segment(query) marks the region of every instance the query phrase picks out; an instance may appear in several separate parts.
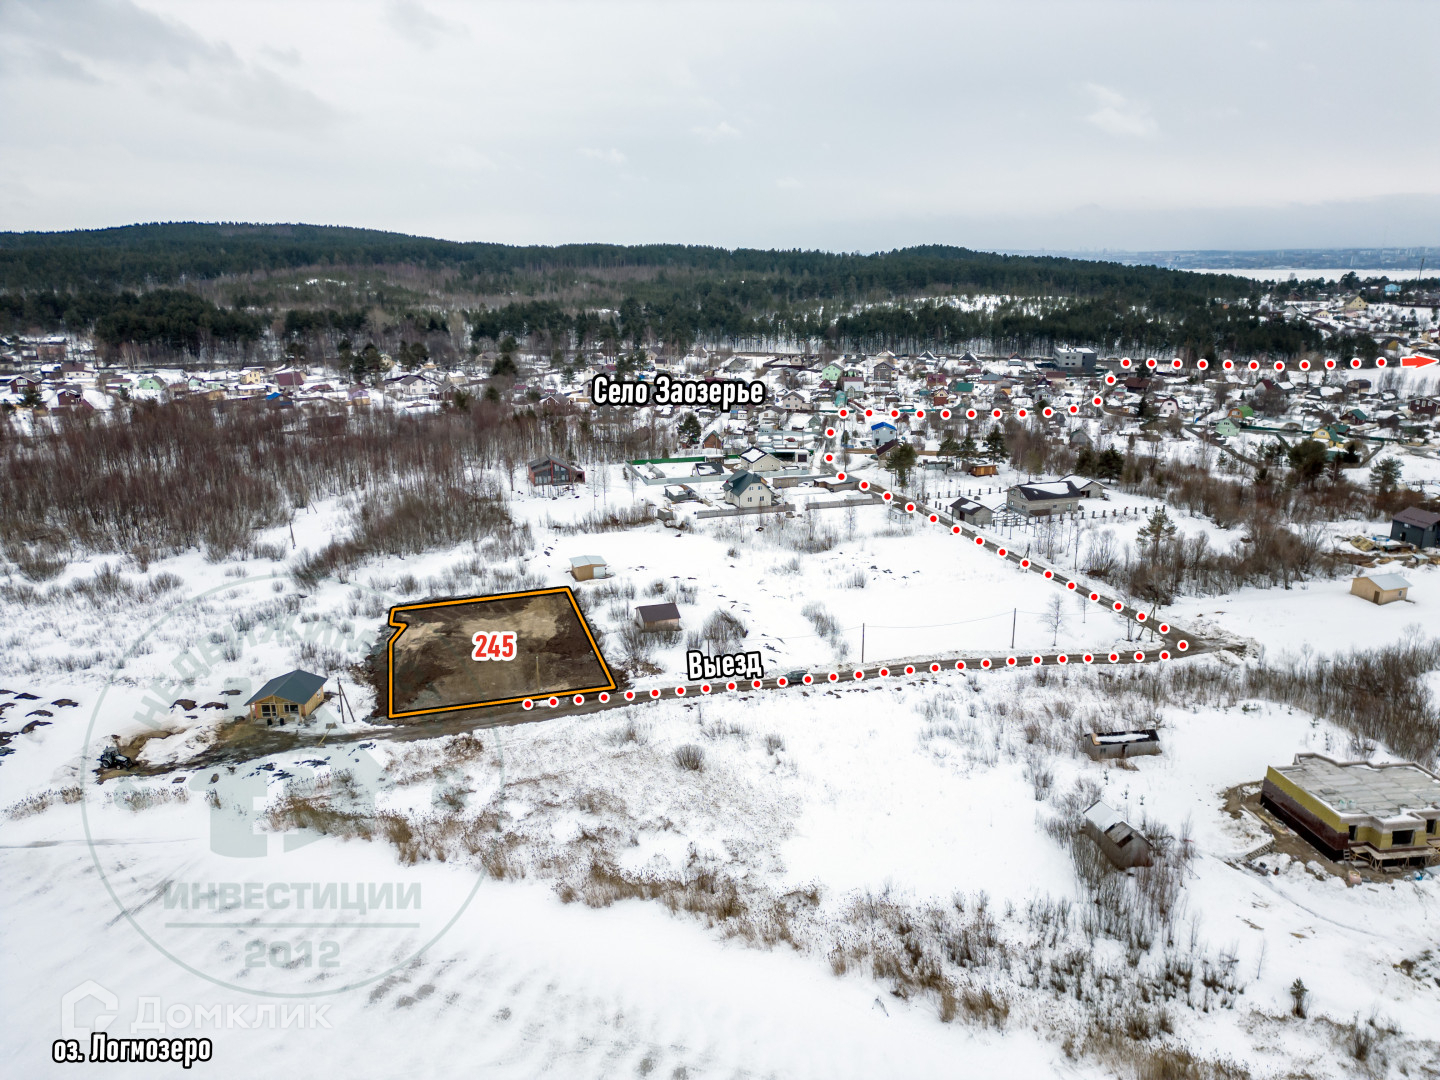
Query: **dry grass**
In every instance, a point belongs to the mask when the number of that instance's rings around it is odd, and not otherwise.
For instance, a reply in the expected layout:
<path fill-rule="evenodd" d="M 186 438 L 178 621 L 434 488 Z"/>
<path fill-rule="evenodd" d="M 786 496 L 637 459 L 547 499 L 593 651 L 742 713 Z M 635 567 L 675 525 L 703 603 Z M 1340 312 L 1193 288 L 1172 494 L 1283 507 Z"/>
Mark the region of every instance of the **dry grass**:
<path fill-rule="evenodd" d="M 83 790 L 78 786 L 68 786 L 60 789 L 49 789 L 29 795 L 6 808 L 5 815 L 12 820 L 17 820 L 43 813 L 50 807 L 59 803 L 68 805 L 79 802 L 83 797 Z"/>
<path fill-rule="evenodd" d="M 704 769 L 705 752 L 702 747 L 694 744 L 686 744 L 677 748 L 672 755 L 677 766 L 685 770 L 698 772 Z"/>

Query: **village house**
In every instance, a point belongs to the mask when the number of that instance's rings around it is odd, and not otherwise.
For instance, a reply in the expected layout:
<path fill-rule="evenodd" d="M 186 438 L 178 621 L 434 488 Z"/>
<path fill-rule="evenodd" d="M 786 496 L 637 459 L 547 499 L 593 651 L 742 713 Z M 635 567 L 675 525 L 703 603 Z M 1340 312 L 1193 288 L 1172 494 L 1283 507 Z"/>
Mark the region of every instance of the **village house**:
<path fill-rule="evenodd" d="M 780 396 L 777 403 L 782 409 L 794 411 L 805 410 L 810 407 L 809 397 L 799 390 L 788 390 Z"/>
<path fill-rule="evenodd" d="M 1033 517 L 1072 512 L 1078 509 L 1080 500 L 1093 497 L 1091 486 L 1100 487 L 1092 481 L 1083 481 L 1079 484 L 1067 478 L 1057 481 L 1013 485 L 1007 493 L 1007 507 L 1018 513 Z"/>
<path fill-rule="evenodd" d="M 286 720 L 297 721 L 311 715 L 325 700 L 323 688 L 326 677 L 297 669 L 267 681 L 246 703 L 254 720 L 265 720 L 267 726 L 273 723 L 284 724 Z"/>
<path fill-rule="evenodd" d="M 785 463 L 770 453 L 752 445 L 740 455 L 743 470 L 753 473 L 768 473 L 784 471 Z"/>
<path fill-rule="evenodd" d="M 550 457 L 534 460 L 527 464 L 527 472 L 530 483 L 534 486 L 550 486 L 571 485 L 585 482 L 585 472 L 572 464 Z"/>
<path fill-rule="evenodd" d="M 1071 474 L 1061 478 L 1058 482 L 1068 484 L 1079 493 L 1080 498 L 1095 498 L 1104 499 L 1108 498 L 1107 490 L 1099 481 L 1075 474 Z"/>
<path fill-rule="evenodd" d="M 1391 538 L 1423 548 L 1440 546 L 1440 514 L 1417 507 L 1409 507 L 1396 514 L 1393 519 L 1390 534 Z"/>
<path fill-rule="evenodd" d="M 1093 371 L 1096 365 L 1097 357 L 1096 350 L 1089 348 L 1073 348 L 1061 345 L 1054 348 L 1054 359 L 1056 364 L 1063 369 L 1072 370 L 1078 369 L 1087 372 Z"/>
<path fill-rule="evenodd" d="M 768 486 L 760 476 L 748 471 L 741 471 L 731 475 L 722 486 L 723 498 L 725 502 L 742 509 L 748 509 L 773 506 L 776 500 L 775 491 Z"/>

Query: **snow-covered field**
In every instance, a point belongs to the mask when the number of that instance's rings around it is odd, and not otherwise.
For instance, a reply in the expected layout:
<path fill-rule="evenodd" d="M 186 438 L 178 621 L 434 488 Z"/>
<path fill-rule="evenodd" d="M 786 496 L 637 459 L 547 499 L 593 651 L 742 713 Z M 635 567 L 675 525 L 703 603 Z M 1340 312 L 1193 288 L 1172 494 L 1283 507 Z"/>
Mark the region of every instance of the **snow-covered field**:
<path fill-rule="evenodd" d="M 1256 820 L 1227 814 L 1224 794 L 1305 749 L 1342 754 L 1349 735 L 1286 705 L 1154 703 L 1142 691 L 1158 670 L 995 673 L 660 704 L 422 741 L 342 740 L 356 727 L 328 705 L 303 747 L 228 767 L 183 764 L 262 680 L 296 665 L 343 671 L 372 647 L 389 605 L 438 593 L 465 595 L 512 583 L 563 584 L 571 556 L 603 554 L 616 577 L 575 586 L 589 606 L 612 660 L 631 605 L 676 597 L 689 630 L 718 608 L 739 618 L 772 672 L 858 659 L 863 622 L 867 661 L 929 651 L 1009 649 L 1094 646 L 1124 639 L 1124 625 L 1066 600 L 1059 629 L 1044 621 L 1055 588 L 935 528 L 881 508 L 576 535 L 566 525 L 632 500 L 617 472 L 579 498 L 512 497 L 536 544 L 520 559 L 467 548 L 368 563 L 351 578 L 302 591 L 277 560 L 209 564 L 196 554 L 120 571 L 135 590 L 6 603 L 9 647 L 0 657 L 6 732 L 40 718 L 0 762 L 3 955 L 27 979 L 0 978 L 4 1051 L 22 1075 L 43 1075 L 64 1022 L 111 1032 L 213 1037 L 213 1075 L 246 1077 L 284 1070 L 374 1076 L 1130 1076 L 1161 1047 L 1270 1076 L 1436 1075 L 1440 885 L 1434 876 L 1352 887 L 1293 862 L 1267 877 L 1240 859 L 1264 838 Z M 1175 836 L 1178 895 L 1154 937 L 1128 943 L 1106 932 L 1061 827 L 1076 800 L 1095 795 Z M 1393 640 L 1440 600 L 1440 570 L 1413 573 L 1415 607 L 1365 605 L 1337 582 L 1180 602 L 1173 613 L 1280 650 Z M 1120 765 L 1078 755 L 1078 732 L 1159 723 L 1165 752 Z M 176 763 L 169 774 L 97 785 L 92 772 L 100 747 L 158 727 L 176 733 L 147 743 L 142 761 Z M 290 556 L 343 530 L 346 511 L 332 501 L 267 537 Z M 241 903 L 229 919 L 202 901 L 209 883 L 232 884 Z M 654 651 L 655 679 L 680 673 L 683 642 Z M 362 717 L 374 699 L 346 673 L 345 694 Z M 1290 1016 L 1295 979 L 1310 989 L 1308 1020 Z M 805 607 L 819 602 L 840 630 L 820 634 Z M 102 560 L 91 560 L 50 585 L 93 580 Z M 1134 1030 L 1123 1054 L 1096 1021 Z M 699 746 L 702 768 L 680 768 L 675 751 Z M 93 988 L 66 1018 L 64 997 L 90 980 Z M 1223 674 L 1230 657 L 1187 659 Z M 155 1075 L 152 1066 L 112 1066 L 118 1075 Z"/>

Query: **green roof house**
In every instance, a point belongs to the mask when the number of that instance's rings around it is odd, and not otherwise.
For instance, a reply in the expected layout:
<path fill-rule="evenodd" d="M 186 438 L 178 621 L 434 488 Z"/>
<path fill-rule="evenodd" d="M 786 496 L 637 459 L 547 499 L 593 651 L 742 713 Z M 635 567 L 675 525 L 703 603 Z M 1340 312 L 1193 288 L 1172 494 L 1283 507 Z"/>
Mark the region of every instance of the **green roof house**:
<path fill-rule="evenodd" d="M 296 669 L 270 680 L 246 702 L 254 720 L 264 719 L 267 725 L 276 722 L 283 725 L 287 718 L 295 721 L 308 716 L 324 701 L 323 687 L 326 677 Z"/>

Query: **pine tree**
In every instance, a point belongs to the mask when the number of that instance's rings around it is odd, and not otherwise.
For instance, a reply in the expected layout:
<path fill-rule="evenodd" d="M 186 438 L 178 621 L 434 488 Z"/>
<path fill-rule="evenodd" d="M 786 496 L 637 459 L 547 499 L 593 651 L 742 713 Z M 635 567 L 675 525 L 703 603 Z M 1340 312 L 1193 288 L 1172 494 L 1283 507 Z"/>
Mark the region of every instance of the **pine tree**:
<path fill-rule="evenodd" d="M 692 446 L 700 440 L 702 428 L 699 421 L 694 413 L 687 413 L 678 425 L 677 434 L 683 445 Z"/>
<path fill-rule="evenodd" d="M 885 467 L 894 474 L 897 486 L 903 488 L 908 482 L 910 471 L 916 463 L 917 456 L 913 446 L 903 443 L 898 445 L 888 452 L 885 457 Z"/>
<path fill-rule="evenodd" d="M 1389 494 L 1395 491 L 1401 480 L 1402 467 L 1399 459 L 1392 457 L 1386 457 L 1375 465 L 1370 471 L 1370 483 L 1380 495 Z"/>
<path fill-rule="evenodd" d="M 991 427 L 985 441 L 987 455 L 993 460 L 999 460 L 1007 457 L 1007 448 L 1004 434 L 998 423 Z"/>
<path fill-rule="evenodd" d="M 1169 517 L 1164 506 L 1155 508 L 1147 517 L 1147 522 L 1139 531 L 1138 535 L 1141 542 L 1151 548 L 1151 558 L 1158 562 L 1164 544 L 1177 536 L 1178 529 Z"/>

